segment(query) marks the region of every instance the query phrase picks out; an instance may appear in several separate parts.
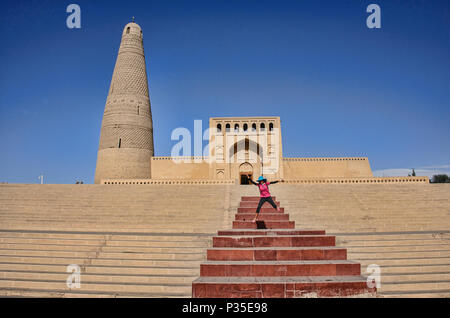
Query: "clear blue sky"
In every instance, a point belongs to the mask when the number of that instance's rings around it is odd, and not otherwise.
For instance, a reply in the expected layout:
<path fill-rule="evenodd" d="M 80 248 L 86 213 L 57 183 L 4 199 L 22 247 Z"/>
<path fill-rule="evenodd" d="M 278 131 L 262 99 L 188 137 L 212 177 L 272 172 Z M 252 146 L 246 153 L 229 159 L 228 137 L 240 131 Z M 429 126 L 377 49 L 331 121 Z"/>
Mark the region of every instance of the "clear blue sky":
<path fill-rule="evenodd" d="M 36 183 L 38 175 L 43 171 L 46 183 L 93 182 L 102 115 L 123 28 L 133 15 L 143 29 L 153 116 L 156 155 L 169 155 L 174 142 L 170 140 L 171 131 L 178 126 L 193 129 L 193 119 L 203 119 L 205 129 L 211 116 L 280 116 L 282 121 L 283 155 L 288 157 L 341 156 L 368 156 L 373 170 L 379 175 L 390 174 L 405 175 L 413 167 L 425 174 L 437 171 L 450 172 L 450 1 L 444 1 L 260 1 L 108 1 L 104 0 L 78 1 L 2 1 L 0 17 L 0 134 L 1 140 L 0 181 Z M 375 2 L 381 6 L 382 29 L 366 28 L 366 6 Z M 81 6 L 81 29 L 67 29 L 66 24 L 66 6 L 75 2 Z"/>

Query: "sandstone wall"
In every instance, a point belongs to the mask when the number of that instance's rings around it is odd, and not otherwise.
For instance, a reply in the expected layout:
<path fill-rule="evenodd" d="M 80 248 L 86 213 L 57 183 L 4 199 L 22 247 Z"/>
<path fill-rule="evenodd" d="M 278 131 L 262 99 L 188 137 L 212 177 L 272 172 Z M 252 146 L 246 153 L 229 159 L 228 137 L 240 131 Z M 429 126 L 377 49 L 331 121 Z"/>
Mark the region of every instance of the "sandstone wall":
<path fill-rule="evenodd" d="M 173 160 L 169 157 L 153 157 L 151 161 L 151 169 L 152 179 L 186 179 L 191 180 L 206 179 L 210 179 L 210 166 L 206 161 L 196 162 L 190 158 L 185 162 L 182 160 Z"/>
<path fill-rule="evenodd" d="M 373 177 L 368 158 L 364 157 L 351 157 L 349 158 L 283 158 L 284 178 L 287 179 L 314 178 L 341 178 L 364 177 Z"/>
<path fill-rule="evenodd" d="M 282 167 L 283 170 L 274 175 L 267 173 L 264 174 L 273 179 L 282 178 L 289 180 L 315 178 L 369 178 L 373 177 L 368 158 L 364 157 L 352 157 L 350 158 L 282 158 Z M 151 171 L 152 179 L 180 179 L 185 180 L 212 179 L 222 179 L 217 177 L 217 170 L 225 171 L 223 179 L 235 180 L 239 183 L 239 175 L 241 163 L 215 164 L 211 164 L 196 157 L 181 157 L 175 160 L 170 157 L 151 157 Z M 259 175 L 261 170 L 259 165 L 254 165 L 253 172 L 255 177 Z M 123 179 L 134 179 L 132 177 Z M 194 161 L 198 158 L 198 162 Z"/>

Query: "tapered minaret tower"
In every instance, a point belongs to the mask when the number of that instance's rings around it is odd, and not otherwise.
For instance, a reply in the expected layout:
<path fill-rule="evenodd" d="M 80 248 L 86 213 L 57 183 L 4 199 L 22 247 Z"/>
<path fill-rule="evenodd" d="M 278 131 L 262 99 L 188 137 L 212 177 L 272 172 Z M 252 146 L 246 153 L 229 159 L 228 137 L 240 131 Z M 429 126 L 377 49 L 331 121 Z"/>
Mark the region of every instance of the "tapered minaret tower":
<path fill-rule="evenodd" d="M 154 154 L 152 118 L 143 45 L 143 32 L 138 24 L 131 22 L 126 25 L 123 31 L 121 42 L 106 102 L 102 123 L 95 176 L 95 183 L 100 183 L 102 179 L 114 179 L 151 178 L 151 158 Z"/>

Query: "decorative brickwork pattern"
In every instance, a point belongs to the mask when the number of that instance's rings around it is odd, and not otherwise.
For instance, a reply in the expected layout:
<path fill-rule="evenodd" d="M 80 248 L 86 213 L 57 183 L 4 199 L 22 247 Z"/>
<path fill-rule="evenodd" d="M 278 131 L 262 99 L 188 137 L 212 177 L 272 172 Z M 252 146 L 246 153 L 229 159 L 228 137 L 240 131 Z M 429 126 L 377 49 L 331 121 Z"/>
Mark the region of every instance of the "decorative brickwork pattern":
<path fill-rule="evenodd" d="M 121 140 L 121 148 L 133 148 L 146 149 L 153 150 L 151 142 L 152 135 L 152 131 L 146 128 L 141 128 L 133 126 L 127 125 L 123 125 L 116 127 L 104 127 L 103 131 L 105 136 L 105 137 L 101 139 L 100 144 L 100 149 L 111 148 L 117 148 L 119 139 Z"/>
<path fill-rule="evenodd" d="M 121 178 L 126 179 L 132 176 L 136 178 L 151 178 L 150 160 L 154 153 L 153 138 L 153 129 L 144 51 L 142 30 L 135 22 L 126 25 L 123 31 L 121 43 L 118 54 L 105 107 L 101 130 L 96 170 L 95 183 L 100 183 L 100 180 L 110 178 Z M 139 155 L 135 154 L 139 150 Z M 108 152 L 103 154 L 104 150 Z"/>
<path fill-rule="evenodd" d="M 110 95 L 131 94 L 129 93 L 148 96 L 148 91 L 147 76 L 145 66 L 145 57 L 142 55 L 130 52 L 126 52 L 120 53 L 117 59 L 116 65 L 111 84 Z"/>

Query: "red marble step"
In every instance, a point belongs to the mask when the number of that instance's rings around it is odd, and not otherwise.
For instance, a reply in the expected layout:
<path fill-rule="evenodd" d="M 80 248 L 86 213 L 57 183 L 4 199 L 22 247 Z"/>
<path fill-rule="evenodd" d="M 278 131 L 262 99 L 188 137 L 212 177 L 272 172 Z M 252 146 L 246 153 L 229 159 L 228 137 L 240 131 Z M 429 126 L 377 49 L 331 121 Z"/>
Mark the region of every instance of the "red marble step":
<path fill-rule="evenodd" d="M 241 201 L 239 207 L 252 207 L 257 208 L 258 204 L 258 201 Z M 269 202 L 265 202 L 263 205 L 263 207 L 272 207 Z M 275 200 L 275 204 L 278 206 L 280 206 L 280 202 L 276 201 Z"/>
<path fill-rule="evenodd" d="M 341 276 L 335 277 L 324 276 L 288 277 L 200 277 L 195 280 L 192 285 L 192 297 L 197 298 L 279 298 L 302 297 L 323 297 L 374 296 L 376 292 L 376 288 L 368 288 L 365 276 Z"/>
<path fill-rule="evenodd" d="M 217 236 L 213 237 L 213 247 L 285 247 L 307 247 L 330 246 L 335 246 L 335 236 L 324 235 L 320 235 L 284 236 L 269 236 Z"/>
<path fill-rule="evenodd" d="M 271 206 L 263 205 L 265 206 L 260 209 L 260 213 L 284 213 L 285 211 L 285 209 L 284 208 L 280 208 L 280 211 L 278 211 Z M 241 208 L 243 207 L 238 207 L 237 210 L 238 213 L 256 213 L 256 211 L 257 207 L 247 207 Z"/>
<path fill-rule="evenodd" d="M 200 265 L 200 276 L 278 276 L 324 276 L 361 275 L 360 263 L 344 260 L 323 260 L 307 261 L 303 260 L 301 261 L 235 261 L 231 262 L 223 261 L 206 261 Z"/>
<path fill-rule="evenodd" d="M 280 213 L 263 213 L 258 216 L 258 220 L 263 221 L 287 221 L 289 220 L 289 216 L 288 214 Z M 238 221 L 252 221 L 255 217 L 255 213 L 239 213 L 235 215 L 235 220 Z"/>
<path fill-rule="evenodd" d="M 267 261 L 274 260 L 272 261 L 283 260 L 347 260 L 347 251 L 345 248 L 329 247 L 296 247 L 282 248 L 278 247 L 274 248 L 270 247 L 268 248 L 213 248 L 207 250 L 207 260 L 214 261 Z"/>
<path fill-rule="evenodd" d="M 233 229 L 229 230 L 222 230 L 218 231 L 218 235 L 230 236 L 235 235 L 241 236 L 246 235 L 265 235 L 269 236 L 282 235 L 291 235 L 289 236 L 298 235 L 324 235 L 326 234 L 325 230 L 309 230 L 287 229 L 260 229 L 254 230 L 248 229 L 250 230 L 240 229 Z"/>
<path fill-rule="evenodd" d="M 233 226 L 232 224 L 233 229 L 291 229 L 295 228 L 295 221 L 259 221 L 255 222 L 249 221 L 233 221 Z"/>
<path fill-rule="evenodd" d="M 257 203 L 260 199 L 260 197 L 258 196 L 242 196 L 241 199 L 241 201 L 257 201 Z M 272 196 L 272 199 L 275 200 L 276 200 L 276 196 Z"/>

